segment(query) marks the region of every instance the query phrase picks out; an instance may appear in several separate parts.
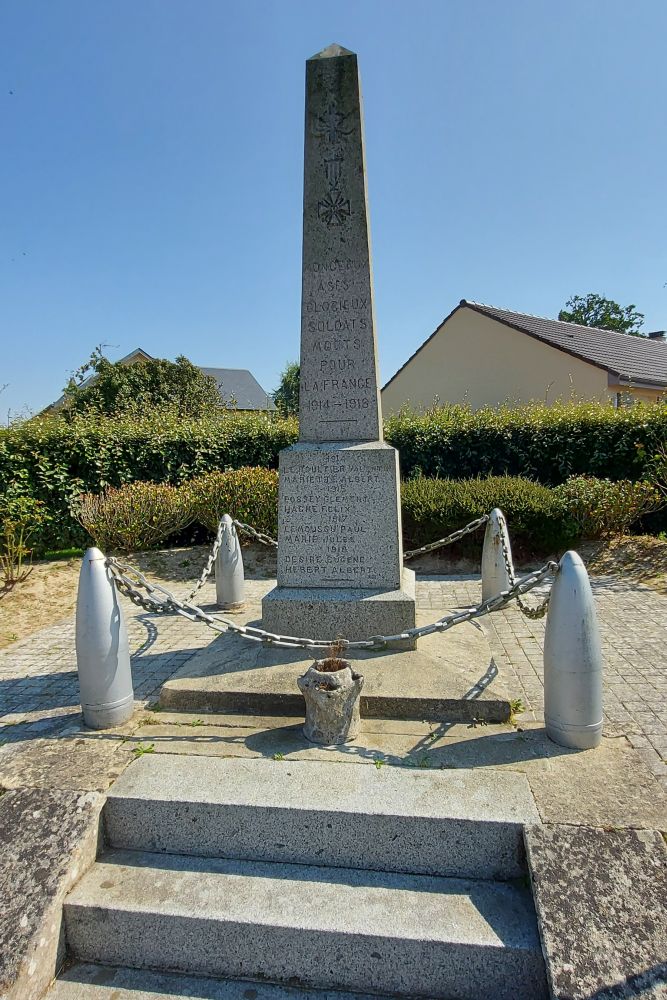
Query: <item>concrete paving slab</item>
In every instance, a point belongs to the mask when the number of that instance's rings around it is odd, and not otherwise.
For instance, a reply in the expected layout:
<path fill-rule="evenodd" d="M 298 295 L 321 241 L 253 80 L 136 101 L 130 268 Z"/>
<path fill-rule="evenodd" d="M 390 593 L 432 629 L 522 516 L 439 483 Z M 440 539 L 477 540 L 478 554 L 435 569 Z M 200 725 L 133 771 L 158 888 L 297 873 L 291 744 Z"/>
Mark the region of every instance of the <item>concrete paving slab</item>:
<path fill-rule="evenodd" d="M 82 730 L 80 734 L 68 737 L 35 739 L 0 750 L 0 787 L 9 788 L 35 787 L 48 789 L 105 790 L 121 772 L 126 763 L 126 758 L 118 753 L 120 740 L 103 734 L 98 734 L 92 739 L 90 731 Z"/>
<path fill-rule="evenodd" d="M 397 768 L 333 767 L 328 762 L 308 761 L 286 763 L 263 759 L 239 759 L 146 754 L 128 768 L 110 792 L 105 810 L 106 841 L 115 848 L 184 854 L 310 864 L 403 872 L 507 880 L 524 875 L 523 826 L 540 820 L 527 780 L 521 775 L 475 771 L 411 771 Z"/>
<path fill-rule="evenodd" d="M 53 978 L 64 957 L 64 938 L 61 924 L 63 899 L 71 887 L 93 862 L 97 853 L 99 833 L 99 818 L 104 799 L 98 793 L 37 789 L 14 789 L 0 796 L 0 959 L 0 996 L 18 1000 L 38 1000 Z"/>
<path fill-rule="evenodd" d="M 525 834 L 537 912 L 553 997 L 559 1000 L 622 1000 L 633 997 L 667 998 L 667 851 L 663 837 L 655 831 L 607 830 L 556 824 L 529 828 Z"/>
<path fill-rule="evenodd" d="M 416 650 L 374 652 L 355 650 L 349 656 L 365 679 L 361 702 L 362 717 L 466 721 L 476 717 L 501 722 L 510 718 L 509 702 L 513 695 L 494 663 L 484 631 L 464 623 L 455 630 L 421 639 Z M 302 651 L 274 648 L 231 635 L 217 638 L 207 647 L 194 655 L 161 688 L 160 705 L 170 710 L 189 711 L 230 711 L 303 715 L 303 700 L 295 681 L 312 664 L 313 656 Z M 417 623 L 432 621 L 434 616 L 421 612 Z"/>
<path fill-rule="evenodd" d="M 261 1000 L 376 1000 L 377 994 L 356 993 L 322 990 L 304 990 L 253 981 L 225 980 L 168 973 L 77 963 L 58 978 L 47 995 L 46 1000 L 161 1000 Z"/>
<path fill-rule="evenodd" d="M 318 988 L 375 989 L 382 992 L 477 1000 L 492 981 L 497 1000 L 546 997 L 543 962 L 530 892 L 510 884 L 364 871 L 111 851 L 100 860 L 72 891 L 64 907 L 69 944 L 79 960 L 181 971 L 184 961 L 191 973 L 259 978 Z"/>

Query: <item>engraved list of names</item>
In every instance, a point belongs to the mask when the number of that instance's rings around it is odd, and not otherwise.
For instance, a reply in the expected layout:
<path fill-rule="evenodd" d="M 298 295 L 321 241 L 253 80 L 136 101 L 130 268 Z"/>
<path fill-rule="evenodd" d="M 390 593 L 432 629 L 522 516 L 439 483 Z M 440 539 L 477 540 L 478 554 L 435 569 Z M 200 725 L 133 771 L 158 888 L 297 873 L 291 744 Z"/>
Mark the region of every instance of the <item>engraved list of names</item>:
<path fill-rule="evenodd" d="M 281 454 L 280 477 L 280 529 L 278 553 L 278 586 L 316 587 L 394 588 L 400 585 L 402 556 L 399 540 L 399 515 L 395 485 L 397 474 L 396 452 L 386 445 L 367 451 L 351 449 L 343 444 L 335 448 L 302 450 L 302 444 Z"/>

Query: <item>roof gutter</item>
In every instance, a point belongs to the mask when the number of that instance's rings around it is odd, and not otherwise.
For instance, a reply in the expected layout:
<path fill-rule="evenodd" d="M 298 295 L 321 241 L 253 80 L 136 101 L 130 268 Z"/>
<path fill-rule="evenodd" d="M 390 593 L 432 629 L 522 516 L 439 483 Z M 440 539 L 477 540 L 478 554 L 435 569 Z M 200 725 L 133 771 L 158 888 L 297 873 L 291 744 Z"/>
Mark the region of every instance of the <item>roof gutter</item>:
<path fill-rule="evenodd" d="M 631 388 L 638 388 L 661 391 L 667 391 L 667 382 L 649 382 L 637 380 L 615 374 L 609 372 L 608 377 L 608 387 L 619 386 L 623 386 Z"/>

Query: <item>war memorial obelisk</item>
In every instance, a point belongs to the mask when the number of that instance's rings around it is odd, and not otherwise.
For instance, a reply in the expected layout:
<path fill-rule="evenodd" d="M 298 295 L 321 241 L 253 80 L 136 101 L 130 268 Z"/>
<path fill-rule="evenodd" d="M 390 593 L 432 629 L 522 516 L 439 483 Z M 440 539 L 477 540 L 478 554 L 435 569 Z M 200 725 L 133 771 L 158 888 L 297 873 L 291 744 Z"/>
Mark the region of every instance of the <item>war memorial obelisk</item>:
<path fill-rule="evenodd" d="M 356 639 L 378 634 L 395 634 L 415 625 L 415 573 L 403 568 L 398 453 L 383 441 L 374 314 L 362 114 L 357 55 L 334 44 L 306 62 L 306 90 L 300 395 L 300 442 L 280 453 L 279 517 L 277 587 L 262 600 L 263 627 L 273 632 L 318 638 Z"/>

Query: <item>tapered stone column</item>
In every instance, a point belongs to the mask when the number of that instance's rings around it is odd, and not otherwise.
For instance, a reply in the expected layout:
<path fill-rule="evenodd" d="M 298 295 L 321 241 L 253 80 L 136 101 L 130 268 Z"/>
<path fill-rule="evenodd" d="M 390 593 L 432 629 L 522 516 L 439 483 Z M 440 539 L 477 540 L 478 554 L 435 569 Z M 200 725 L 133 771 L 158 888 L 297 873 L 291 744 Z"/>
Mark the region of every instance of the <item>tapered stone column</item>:
<path fill-rule="evenodd" d="M 383 441 L 374 314 L 362 112 L 356 55 L 334 44 L 306 62 L 306 95 L 299 444 L 280 452 L 278 556 L 278 586 L 263 600 L 263 625 L 271 631 L 320 638 L 361 638 L 375 634 L 395 634 L 415 624 L 414 573 L 403 568 L 398 453 Z"/>

